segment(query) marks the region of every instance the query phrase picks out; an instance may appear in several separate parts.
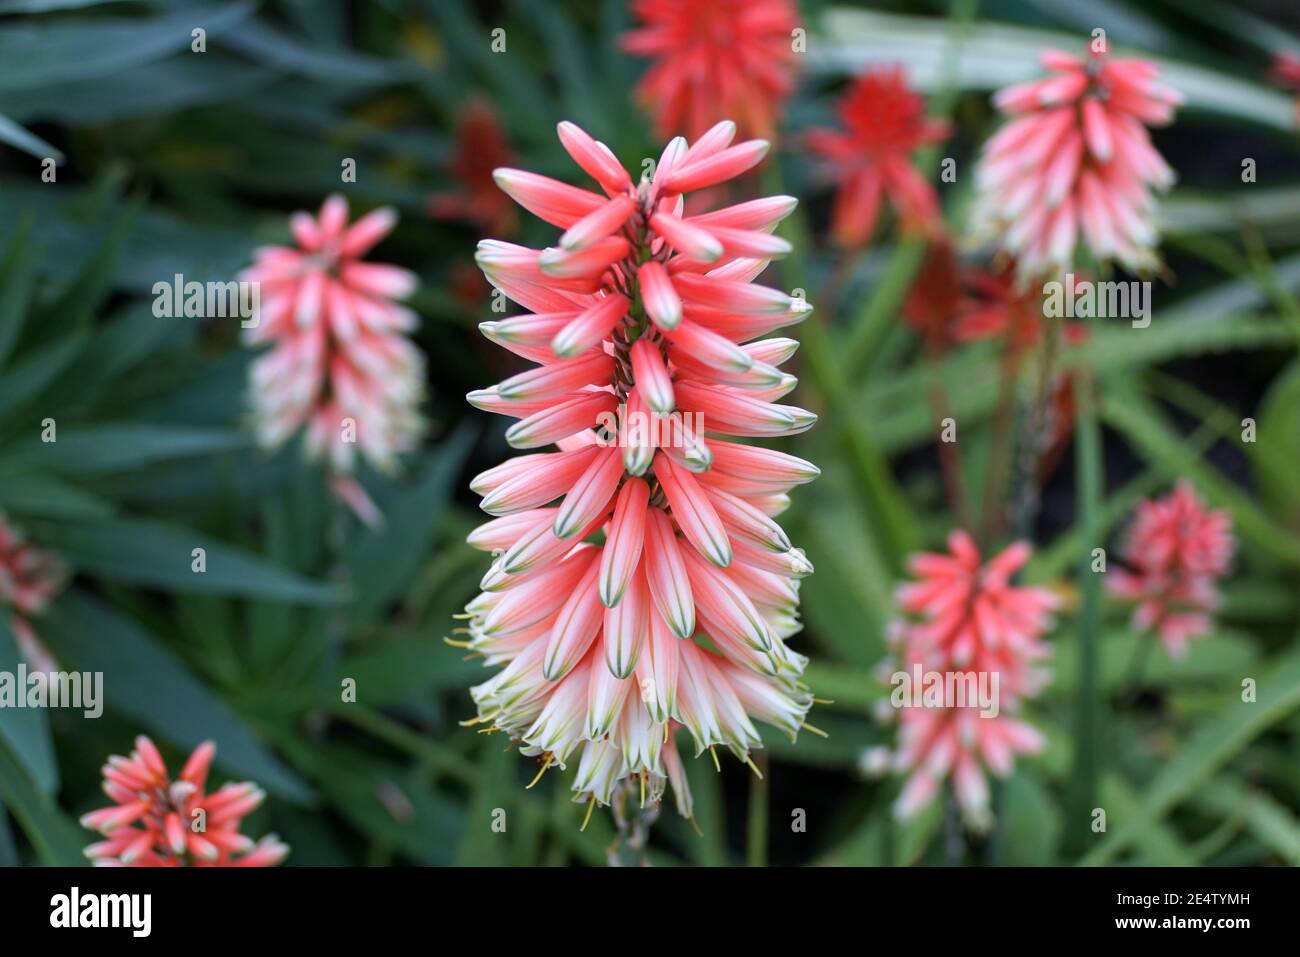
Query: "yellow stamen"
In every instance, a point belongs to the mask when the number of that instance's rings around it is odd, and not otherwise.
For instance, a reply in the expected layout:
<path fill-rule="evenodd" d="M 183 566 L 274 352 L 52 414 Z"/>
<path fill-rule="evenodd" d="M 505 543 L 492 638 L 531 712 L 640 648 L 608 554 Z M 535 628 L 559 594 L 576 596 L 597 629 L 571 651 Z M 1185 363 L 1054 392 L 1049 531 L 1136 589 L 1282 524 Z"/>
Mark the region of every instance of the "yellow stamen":
<path fill-rule="evenodd" d="M 805 722 L 805 723 L 801 725 L 801 728 L 823 738 L 829 738 L 828 733 L 814 726 Z"/>
<path fill-rule="evenodd" d="M 539 782 L 551 765 L 554 759 L 554 754 L 547 752 L 545 760 L 541 768 L 533 780 L 527 785 L 527 789 L 531 789 Z"/>
<path fill-rule="evenodd" d="M 716 753 L 713 747 L 709 747 L 709 751 L 715 765 L 715 769 L 720 773 L 720 763 Z"/>
<path fill-rule="evenodd" d="M 757 776 L 759 780 L 763 780 L 763 775 L 761 771 L 752 760 L 748 754 L 746 754 L 744 763 L 753 771 L 753 773 Z"/>
<path fill-rule="evenodd" d="M 585 831 L 593 815 L 593 813 L 597 803 L 593 795 L 589 797 L 587 810 L 582 824 L 580 828 L 581 833 Z"/>
<path fill-rule="evenodd" d="M 835 703 L 833 699 L 823 699 L 815 697 L 812 699 L 814 704 L 823 705 L 832 705 Z"/>
<path fill-rule="evenodd" d="M 702 838 L 704 835 L 695 818 L 693 816 L 687 819 L 697 836 Z"/>

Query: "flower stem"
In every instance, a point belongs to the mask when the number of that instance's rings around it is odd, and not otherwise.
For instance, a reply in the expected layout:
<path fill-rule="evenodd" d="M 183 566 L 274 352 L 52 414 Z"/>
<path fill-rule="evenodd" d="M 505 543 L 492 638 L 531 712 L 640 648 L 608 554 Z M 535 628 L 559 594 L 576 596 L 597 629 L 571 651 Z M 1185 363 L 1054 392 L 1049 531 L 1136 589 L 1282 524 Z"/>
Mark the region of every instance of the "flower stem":
<path fill-rule="evenodd" d="M 1097 546 L 1098 522 L 1103 479 L 1101 442 L 1095 403 L 1095 383 L 1090 370 L 1080 370 L 1075 377 L 1076 415 L 1075 451 L 1076 455 L 1077 523 L 1082 532 L 1079 557 L 1081 604 L 1077 620 L 1079 667 L 1078 696 L 1076 706 L 1075 755 L 1066 841 L 1066 847 L 1077 852 L 1084 850 L 1089 834 L 1088 819 L 1096 804 L 1101 722 L 1098 673 L 1099 663 L 1098 643 L 1101 579 L 1092 569 L 1092 549 Z"/>
<path fill-rule="evenodd" d="M 607 851 L 607 862 L 610 867 L 649 866 L 647 848 L 651 826 L 659 817 L 660 803 L 657 797 L 648 801 L 642 800 L 641 775 L 632 775 L 623 779 L 616 787 L 611 797 L 611 807 L 618 834 Z"/>

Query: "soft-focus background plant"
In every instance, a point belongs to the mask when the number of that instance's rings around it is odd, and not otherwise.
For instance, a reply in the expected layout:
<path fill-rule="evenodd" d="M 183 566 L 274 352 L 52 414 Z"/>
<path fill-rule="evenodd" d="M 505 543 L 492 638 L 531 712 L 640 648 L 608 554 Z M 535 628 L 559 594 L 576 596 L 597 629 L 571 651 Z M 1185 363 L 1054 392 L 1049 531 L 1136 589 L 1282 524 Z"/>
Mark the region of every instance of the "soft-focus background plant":
<path fill-rule="evenodd" d="M 818 569 L 803 585 L 803 651 L 825 738 L 768 734 L 762 781 L 737 762 L 687 761 L 700 833 L 667 809 L 653 829 L 652 863 L 1300 864 L 1300 362 L 1300 172 L 1294 96 L 1269 82 L 1272 56 L 1300 53 L 1300 29 L 1286 3 L 959 1 L 861 6 L 800 3 L 809 41 L 756 193 L 791 193 L 802 206 L 780 229 L 797 250 L 764 278 L 824 307 L 800 328 L 798 403 L 823 415 L 816 430 L 779 445 L 823 467 L 781 520 Z M 217 3 L 0 0 L 0 510 L 34 543 L 63 557 L 71 581 L 32 625 L 66 667 L 104 672 L 107 709 L 95 722 L 68 711 L 0 711 L 0 863 L 84 863 L 79 815 L 101 804 L 98 766 L 147 732 L 174 763 L 204 739 L 217 741 L 216 780 L 256 780 L 270 795 L 247 833 L 278 832 L 292 848 L 289 864 L 601 864 L 614 832 L 602 811 L 584 831 L 564 773 L 523 789 L 536 771 L 500 738 L 457 726 L 474 711 L 465 688 L 485 672 L 443 641 L 486 567 L 463 539 L 480 520 L 467 479 L 505 456 L 501 421 L 471 410 L 463 395 L 517 369 L 475 329 L 494 314 L 471 255 L 481 235 L 546 246 L 554 232 L 511 209 L 489 176 L 502 163 L 569 178 L 554 124 L 570 118 L 606 142 L 631 169 L 662 144 L 631 91 L 646 65 L 617 44 L 631 24 L 627 3 L 281 0 Z M 976 151 L 996 126 L 990 91 L 1038 75 L 1040 49 L 1081 50 L 1096 26 L 1124 53 L 1150 55 L 1188 102 L 1154 141 L 1180 178 L 1159 209 L 1164 260 L 1149 330 L 1099 322 L 1060 361 L 1096 376 L 1098 401 L 1079 427 L 1100 432 L 1081 464 L 1068 443 L 1029 504 L 984 487 L 998 445 L 1002 363 L 994 341 L 931 355 L 901 315 L 925 247 L 886 221 L 864 254 L 844 257 L 828 237 L 831 191 L 803 137 L 834 122 L 834 103 L 854 74 L 870 64 L 898 64 L 954 135 L 918 158 L 957 234 L 972 194 Z M 296 442 L 271 455 L 255 448 L 247 421 L 247 365 L 235 320 L 156 319 L 149 292 L 156 281 L 232 279 L 261 244 L 286 241 L 288 214 L 342 191 L 357 212 L 390 203 L 403 217 L 376 257 L 418 273 L 416 342 L 427 356 L 429 435 L 396 476 L 358 475 L 388 520 L 375 532 L 336 503 Z M 865 755 L 894 735 L 872 717 L 888 690 L 875 676 L 906 555 L 939 545 L 957 522 L 944 491 L 932 398 L 940 383 L 957 409 L 964 485 L 974 508 L 1010 510 L 1036 551 L 1024 577 L 1062 596 L 1049 687 L 1026 712 L 1050 743 L 995 790 L 993 832 L 964 836 L 941 800 L 907 825 L 890 816 L 900 781 L 867 776 Z M 1167 491 L 1179 477 L 1232 516 L 1239 551 L 1214 632 L 1180 660 L 1140 652 L 1125 609 L 1082 587 L 1079 564 L 1093 542 L 1117 554 L 1121 529 L 1138 499 Z M 1032 366 L 1026 365 L 1011 406 L 1013 436 L 1035 405 Z M 7 616 L 0 616 L 0 669 L 19 660 Z M 940 158 L 956 158 L 956 183 L 939 183 Z M 1242 679 L 1258 681 L 1258 702 L 1242 706 Z M 1092 807 L 1107 809 L 1107 833 L 1090 830 Z M 1256 419 L 1258 442 L 1241 442 L 1242 418 Z M 356 679 L 357 703 L 340 701 L 342 679 Z M 42 182 L 43 157 L 58 159 L 56 182 Z M 206 30 L 207 52 L 190 52 L 194 27 Z M 207 572 L 190 570 L 195 547 L 206 548 Z M 1080 668 L 1082 647 L 1098 649 L 1097 668 Z M 491 51 L 493 29 L 505 28 L 506 52 Z M 344 159 L 356 160 L 356 182 L 341 182 Z M 58 442 L 40 441 L 49 418 Z"/>

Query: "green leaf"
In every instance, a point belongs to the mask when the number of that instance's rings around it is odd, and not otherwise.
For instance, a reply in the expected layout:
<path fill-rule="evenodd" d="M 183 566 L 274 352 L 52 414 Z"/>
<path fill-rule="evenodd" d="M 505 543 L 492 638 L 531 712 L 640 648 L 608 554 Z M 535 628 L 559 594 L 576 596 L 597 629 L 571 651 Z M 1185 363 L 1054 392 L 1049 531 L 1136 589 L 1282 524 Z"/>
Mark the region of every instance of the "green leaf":
<path fill-rule="evenodd" d="M 81 9 L 112 3 L 124 2 L 122 0 L 0 0 L 0 14 L 33 13 L 42 13 L 62 10 Z"/>
<path fill-rule="evenodd" d="M 1265 792 L 1247 787 L 1241 780 L 1221 776 L 1199 789 L 1193 799 L 1195 804 L 1226 819 L 1238 814 L 1243 817 L 1248 831 L 1258 840 L 1273 851 L 1282 861 L 1291 866 L 1300 866 L 1300 825 L 1293 811 L 1282 805 Z"/>
<path fill-rule="evenodd" d="M 0 868 L 7 868 L 21 866 L 9 820 L 9 816 L 2 801 L 0 801 Z"/>
<path fill-rule="evenodd" d="M 480 760 L 480 772 L 466 807 L 467 824 L 457 845 L 455 866 L 503 866 L 510 863 L 507 856 L 509 847 L 502 834 L 493 827 L 497 808 L 506 812 L 507 834 L 527 825 L 528 816 L 518 812 L 519 801 L 532 799 L 530 794 L 522 797 L 516 779 L 519 763 L 513 751 L 488 746 Z"/>
<path fill-rule="evenodd" d="M 1153 319 L 1149 328 L 1109 327 L 1090 330 L 1087 343 L 1067 350 L 1065 363 L 1075 367 L 1089 367 L 1108 373 L 1149 365 L 1183 357 L 1231 351 L 1290 347 L 1294 341 L 1294 334 L 1278 321 L 1241 315 L 1187 315 L 1179 310 Z"/>
<path fill-rule="evenodd" d="M 1163 234 L 1193 234 L 1219 231 L 1237 233 L 1244 222 L 1283 235 L 1295 235 L 1300 218 L 1300 188 L 1293 186 L 1269 188 L 1252 185 L 1252 189 L 1206 193 L 1177 188 L 1159 204 L 1156 212 L 1159 232 Z"/>
<path fill-rule="evenodd" d="M 0 141 L 39 159 L 53 158 L 58 166 L 65 161 L 64 154 L 42 139 L 4 115 L 0 115 Z"/>
<path fill-rule="evenodd" d="M 148 520 L 115 519 L 99 522 L 51 526 L 43 530 L 41 540 L 78 569 L 111 580 L 130 584 L 174 589 L 181 592 L 212 593 L 304 604 L 333 603 L 344 597 L 334 587 L 307 579 L 259 556 L 221 542 L 199 531 Z M 206 571 L 199 572 L 192 570 L 194 548 L 205 549 Z"/>
<path fill-rule="evenodd" d="M 1108 864 L 1139 835 L 1152 826 L 1211 779 L 1213 775 L 1267 729 L 1300 707 L 1300 651 L 1292 651 L 1283 658 L 1268 676 L 1258 681 L 1256 701 L 1242 702 L 1240 689 L 1234 681 L 1229 698 L 1217 716 L 1200 724 L 1159 772 L 1144 792 L 1141 803 L 1133 815 L 1111 822 L 1111 830 L 1101 844 L 1079 861 L 1087 866 Z"/>
<path fill-rule="evenodd" d="M 45 474 L 0 474 L 0 508 L 22 515 L 77 520 L 108 518 L 113 514 L 113 507 L 107 502 L 59 479 Z"/>
<path fill-rule="evenodd" d="M 14 415 L 35 399 L 65 371 L 79 355 L 87 340 L 85 333 L 75 333 L 40 348 L 29 351 L 22 360 L 15 363 L 0 379 L 0 422 L 10 421 Z"/>
<path fill-rule="evenodd" d="M 297 750 L 295 761 L 313 776 L 335 810 L 361 832 L 381 845 L 394 848 L 416 863 L 442 866 L 451 863 L 450 855 L 465 829 L 462 810 L 446 798 L 430 789 L 426 780 L 406 767 L 384 760 L 356 747 L 336 745 Z"/>
<path fill-rule="evenodd" d="M 221 43 L 268 67 L 304 76 L 318 82 L 329 83 L 376 84 L 392 82 L 402 75 L 390 62 L 340 49 L 325 49 L 302 42 L 290 35 L 258 21 L 251 21 L 221 37 Z"/>
<path fill-rule="evenodd" d="M 385 516 L 384 526 L 376 533 L 364 533 L 349 554 L 347 561 L 356 595 L 355 611 L 362 618 L 374 616 L 406 589 L 420 564 L 427 557 L 429 544 L 450 501 L 452 484 L 458 476 L 473 437 L 472 429 L 463 425 L 428 455 L 413 486 L 380 503 Z"/>
<path fill-rule="evenodd" d="M 250 443 L 247 434 L 228 429 L 181 427 L 149 423 L 125 422 L 99 424 L 92 426 L 59 430 L 57 441 L 48 443 L 32 440 L 17 448 L 6 458 L 6 464 L 28 464 L 64 475 L 90 476 L 151 466 L 168 460 L 209 455 L 245 447 Z"/>
<path fill-rule="evenodd" d="M 692 757 L 694 745 L 682 733 L 678 747 L 683 747 L 682 758 L 693 801 L 693 816 L 700 832 L 687 850 L 696 864 L 707 867 L 721 867 L 728 865 L 725 816 L 719 773 L 707 751 L 697 759 Z"/>
<path fill-rule="evenodd" d="M 144 18 L 105 18 L 93 20 L 59 20 L 7 23 L 0 27 L 0 90 L 7 91 L 39 88 L 59 81 L 111 75 L 189 48 L 192 30 L 199 25 L 208 31 L 209 42 L 219 39 L 224 31 L 250 16 L 256 5 L 250 2 L 185 8 L 169 15 Z"/>
<path fill-rule="evenodd" d="M 139 117 L 159 117 L 199 106 L 253 98 L 277 77 L 271 71 L 255 69 L 245 62 L 213 51 L 198 56 L 186 51 L 168 60 L 138 66 L 130 70 L 106 76 L 66 81 L 0 96 L 0 110 L 25 122 L 37 119 L 80 127 Z"/>
<path fill-rule="evenodd" d="M 1258 664 L 1259 656 L 1255 643 L 1249 635 L 1219 626 L 1214 633 L 1190 642 L 1185 655 L 1174 659 L 1155 648 L 1141 674 L 1141 687 L 1152 689 L 1186 688 L 1199 686 L 1219 687 L 1225 674 L 1250 674 Z M 1124 691 L 1133 679 L 1130 671 L 1138 655 L 1137 643 L 1159 641 L 1150 633 L 1136 634 L 1125 628 L 1104 634 L 1101 639 L 1098 678 L 1102 692 L 1108 695 Z M 1057 633 L 1055 639 L 1060 649 L 1054 657 L 1051 686 L 1053 693 L 1066 697 L 1073 695 L 1079 684 L 1079 663 L 1076 656 L 1068 654 L 1065 645 L 1075 640 L 1068 626 Z"/>
<path fill-rule="evenodd" d="M 92 840 L 92 834 L 80 829 L 61 812 L 50 800 L 33 787 L 29 779 L 4 744 L 0 742 L 0 800 L 7 806 L 36 851 L 42 863 L 48 866 L 72 867 L 87 866 L 82 848 Z"/>
<path fill-rule="evenodd" d="M 1288 524 L 1295 528 L 1300 517 L 1300 491 L 1295 480 L 1295 464 L 1300 461 L 1300 361 L 1294 361 L 1274 379 L 1261 400 L 1257 417 L 1258 434 L 1261 440 L 1247 446 L 1267 499 L 1275 505 L 1291 520 Z"/>
<path fill-rule="evenodd" d="M 83 330 L 91 325 L 99 309 L 107 300 L 119 280 L 119 265 L 144 205 L 143 199 L 136 198 L 128 202 L 125 207 L 113 220 L 102 240 L 95 245 L 91 254 L 49 307 L 53 320 L 61 324 L 61 330 Z"/>
<path fill-rule="evenodd" d="M 217 763 L 222 767 L 252 780 L 283 799 L 297 803 L 309 802 L 313 798 L 309 787 L 261 744 L 229 706 L 209 691 L 176 656 L 138 624 L 87 594 L 74 590 L 62 595 L 50 608 L 43 620 L 43 633 L 62 660 L 73 663 L 79 670 L 103 672 L 105 704 L 115 713 L 138 723 L 151 733 L 183 749 L 191 749 L 206 740 L 214 741 L 218 747 Z"/>
<path fill-rule="evenodd" d="M 1001 785 L 1001 803 L 997 809 L 998 821 L 995 837 L 995 864 L 1009 866 L 1044 866 L 1054 863 L 1053 850 L 1057 845 L 1061 829 L 1061 812 L 1053 798 L 1030 774 L 1019 770 Z"/>
<path fill-rule="evenodd" d="M 7 743 L 11 754 L 24 768 L 37 790 L 48 795 L 54 794 L 59 788 L 59 768 L 55 758 L 47 710 L 43 708 L 6 708 L 0 708 L 0 741 Z M 22 659 L 9 622 L 9 611 L 0 612 L 0 673 L 16 683 L 18 666 Z M 16 694 L 25 696 L 27 691 L 25 685 L 14 688 Z"/>
<path fill-rule="evenodd" d="M 24 216 L 14 233 L 13 238 L 0 265 L 0 369 L 3 369 L 20 336 L 27 317 L 36 274 L 36 248 L 31 239 L 31 219 Z"/>
<path fill-rule="evenodd" d="M 1188 867 L 1203 864 L 1203 856 L 1185 843 L 1167 822 L 1159 822 L 1134 838 L 1135 862 L 1148 865 Z M 1111 774 L 1102 781 L 1101 806 L 1106 810 L 1108 821 L 1124 820 L 1135 814 L 1139 801 L 1139 794 L 1119 776 Z M 1094 841 L 1101 836 L 1091 830 L 1092 820 L 1091 816 L 1086 820 L 1073 826 L 1086 828 Z"/>
<path fill-rule="evenodd" d="M 435 692 L 462 689 L 484 680 L 489 673 L 483 667 L 481 659 L 466 659 L 443 642 L 444 629 L 439 625 L 438 630 L 423 634 L 385 633 L 381 640 L 366 642 L 337 665 L 335 688 L 343 678 L 352 678 L 369 706 L 380 707 L 398 703 L 415 695 L 426 696 Z"/>

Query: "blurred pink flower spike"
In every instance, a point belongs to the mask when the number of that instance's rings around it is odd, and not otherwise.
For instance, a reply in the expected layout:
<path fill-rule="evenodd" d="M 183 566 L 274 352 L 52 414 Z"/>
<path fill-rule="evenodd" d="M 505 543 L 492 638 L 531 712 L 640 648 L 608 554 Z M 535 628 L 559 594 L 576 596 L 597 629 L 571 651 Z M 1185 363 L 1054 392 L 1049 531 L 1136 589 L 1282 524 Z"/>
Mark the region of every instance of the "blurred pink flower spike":
<path fill-rule="evenodd" d="M 269 344 L 271 348 L 253 362 L 250 375 L 250 395 L 259 442 L 266 448 L 276 448 L 303 427 L 308 458 L 326 460 L 332 474 L 345 476 L 354 469 L 357 450 L 375 469 L 393 471 L 399 455 L 415 448 L 425 428 L 417 408 L 424 394 L 424 358 L 406 335 L 419 324 L 415 313 L 397 303 L 415 291 L 415 274 L 395 266 L 366 262 L 361 258 L 396 225 L 396 212 L 387 208 L 375 209 L 349 226 L 347 200 L 336 194 L 326 199 L 317 217 L 299 211 L 289 220 L 296 247 L 272 246 L 256 251 L 254 264 L 241 274 L 241 280 L 261 284 L 259 321 L 244 331 L 249 345 Z M 369 525 L 377 512 L 355 482 L 335 485 L 335 492 Z"/>
<path fill-rule="evenodd" d="M 1208 509 L 1187 482 L 1179 482 L 1171 494 L 1161 499 L 1144 500 L 1138 504 L 1121 553 L 1128 568 L 1111 569 L 1106 576 L 1107 588 L 1117 599 L 1135 604 L 1131 626 L 1139 632 L 1154 630 L 1172 657 L 1184 656 L 1188 640 L 1208 635 L 1213 626 L 1213 613 L 1220 604 L 1217 582 L 1228 570 L 1235 548 L 1229 512 Z"/>
<path fill-rule="evenodd" d="M 899 742 L 893 757 L 894 771 L 909 776 L 894 809 L 903 819 L 915 815 L 937 795 L 944 780 L 951 776 L 957 804 L 968 827 L 979 832 L 991 826 L 987 772 L 1003 778 L 1011 772 L 1015 756 L 1039 753 L 1046 742 L 1040 732 L 1016 715 L 1023 701 L 1040 693 L 1049 676 L 1039 664 L 1050 653 L 1043 639 L 1052 626 L 1058 599 L 1046 589 L 1013 585 L 1011 579 L 1030 557 L 1030 547 L 1022 542 L 1014 543 L 984 563 L 971 536 L 959 530 L 949 534 L 949 553 L 925 553 L 914 556 L 908 566 L 917 580 L 903 585 L 897 593 L 898 605 L 906 617 L 894 624 L 890 637 L 895 655 L 881 666 L 882 673 L 907 673 L 915 669 L 961 680 L 965 687 L 988 685 L 996 692 L 991 702 L 947 701 L 899 706 Z"/>
<path fill-rule="evenodd" d="M 1170 124 L 1182 96 L 1156 81 L 1157 66 L 1145 60 L 1111 58 L 1103 51 L 1083 58 L 1059 51 L 1047 51 L 1040 56 L 1051 77 L 1006 88 L 995 96 L 996 107 L 1011 118 L 984 146 L 977 172 L 977 199 L 970 216 L 973 239 L 990 242 L 1016 260 L 1018 276 L 1027 283 L 1073 268 L 1078 242 L 1085 241 L 1093 262 L 1114 262 L 1133 272 L 1148 273 L 1158 268 L 1155 191 L 1168 190 L 1176 176 L 1151 142 L 1147 127 Z"/>

